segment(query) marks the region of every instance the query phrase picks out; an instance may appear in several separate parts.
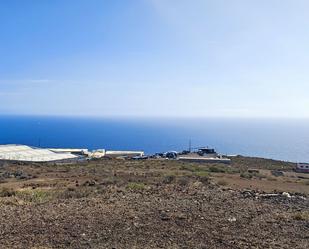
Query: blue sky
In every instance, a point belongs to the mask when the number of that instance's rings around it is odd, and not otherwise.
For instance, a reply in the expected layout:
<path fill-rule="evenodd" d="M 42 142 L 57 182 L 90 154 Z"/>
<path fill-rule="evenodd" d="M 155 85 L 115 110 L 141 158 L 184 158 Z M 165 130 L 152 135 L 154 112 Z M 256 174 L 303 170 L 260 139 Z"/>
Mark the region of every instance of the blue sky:
<path fill-rule="evenodd" d="M 86 115 L 99 116 L 226 117 L 309 117 L 309 14 L 309 2 L 304 0 L 125 0 L 26 0 L 0 0 L 0 114 Z"/>

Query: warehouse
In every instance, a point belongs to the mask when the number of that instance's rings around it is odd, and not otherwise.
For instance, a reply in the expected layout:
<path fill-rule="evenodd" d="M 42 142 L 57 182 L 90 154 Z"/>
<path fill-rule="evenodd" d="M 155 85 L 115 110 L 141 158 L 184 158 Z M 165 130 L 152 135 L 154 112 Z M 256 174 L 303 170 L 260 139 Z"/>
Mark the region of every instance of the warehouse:
<path fill-rule="evenodd" d="M 11 161 L 35 162 L 47 162 L 60 161 L 76 159 L 79 157 L 69 153 L 57 153 L 52 151 L 48 149 L 44 149 L 32 147 L 24 145 L 16 145 L 12 144 L 14 145 L 0 145 L 0 160 Z"/>

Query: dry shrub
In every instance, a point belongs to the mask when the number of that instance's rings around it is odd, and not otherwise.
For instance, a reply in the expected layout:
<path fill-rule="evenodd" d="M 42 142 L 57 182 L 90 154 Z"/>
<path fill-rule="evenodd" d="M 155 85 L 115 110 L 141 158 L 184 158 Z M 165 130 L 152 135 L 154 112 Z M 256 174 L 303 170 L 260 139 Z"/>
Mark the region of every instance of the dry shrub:
<path fill-rule="evenodd" d="M 305 221 L 309 221 L 309 211 L 301 211 L 303 212 L 298 212 L 291 215 L 291 217 L 295 220 Z"/>
<path fill-rule="evenodd" d="M 101 182 L 100 185 L 105 185 L 105 186 L 109 185 L 113 185 L 117 184 L 118 180 L 114 177 L 106 177 L 108 178 L 104 178 Z"/>
<path fill-rule="evenodd" d="M 59 193 L 58 193 L 57 197 L 60 199 L 77 199 L 89 197 L 90 195 L 94 193 L 94 191 L 92 188 L 84 187 L 76 188 L 70 187 L 65 190 Z"/>
<path fill-rule="evenodd" d="M 188 185 L 190 181 L 189 177 L 182 176 L 184 177 L 180 177 L 177 182 L 180 186 L 187 186 Z"/>
<path fill-rule="evenodd" d="M 16 195 L 16 191 L 15 191 L 12 189 L 5 187 L 3 187 L 0 191 L 0 197 L 9 197 L 14 196 Z"/>
<path fill-rule="evenodd" d="M 164 175 L 163 182 L 164 184 L 168 184 L 172 183 L 175 179 L 176 178 L 175 175 L 166 175 L 165 177 Z"/>

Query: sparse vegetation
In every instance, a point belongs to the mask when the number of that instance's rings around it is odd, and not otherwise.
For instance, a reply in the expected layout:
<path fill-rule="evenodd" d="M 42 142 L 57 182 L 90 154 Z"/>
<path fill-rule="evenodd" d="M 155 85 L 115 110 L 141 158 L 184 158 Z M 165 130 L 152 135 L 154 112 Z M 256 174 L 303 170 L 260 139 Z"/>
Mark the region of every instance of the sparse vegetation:
<path fill-rule="evenodd" d="M 206 171 L 197 171 L 199 172 L 195 172 L 194 174 L 199 177 L 209 177 L 210 175 L 210 173 Z"/>
<path fill-rule="evenodd" d="M 205 184 L 211 183 L 210 182 L 210 178 L 209 177 L 205 175 L 206 176 L 199 176 L 200 183 L 201 182 Z"/>
<path fill-rule="evenodd" d="M 223 179 L 221 179 L 217 182 L 218 184 L 219 185 L 224 186 L 228 185 L 227 181 Z"/>
<path fill-rule="evenodd" d="M 0 191 L 0 197 L 8 197 L 15 196 L 16 192 L 17 191 L 15 191 L 12 189 L 11 189 L 4 187 L 5 188 L 1 188 Z"/>
<path fill-rule="evenodd" d="M 209 169 L 210 172 L 217 173 L 225 173 L 226 171 L 227 170 L 222 167 L 214 166 L 210 166 Z"/>
<path fill-rule="evenodd" d="M 233 240 L 233 244 L 226 244 L 226 248 L 247 246 L 265 248 L 275 235 L 279 247 L 283 245 L 292 248 L 296 244 L 305 245 L 307 235 L 302 227 L 308 223 L 308 213 L 304 211 L 309 199 L 299 198 L 291 192 L 307 193 L 306 178 L 301 178 L 297 183 L 290 175 L 298 175 L 288 173 L 283 177 L 277 177 L 276 183 L 266 178 L 262 182 L 256 179 L 271 176 L 271 172 L 263 169 L 261 165 L 253 165 L 253 161 L 248 160 L 249 169 L 261 168 L 259 171 L 248 172 L 248 169 L 241 169 L 241 175 L 253 180 L 244 181 L 239 178 L 240 168 L 234 163 L 230 165 L 190 163 L 185 163 L 174 160 L 169 161 L 153 160 L 138 161 L 122 160 L 97 160 L 81 164 L 69 165 L 13 165 L 9 172 L 23 172 L 28 175 L 34 175 L 38 177 L 29 179 L 6 178 L 4 183 L 0 183 L 0 200 L 2 225 L 6 232 L 1 236 L 1 247 L 10 249 L 12 244 L 17 244 L 16 248 L 33 248 L 40 245 L 46 245 L 52 248 L 78 248 L 91 247 L 113 248 L 117 243 L 117 248 L 148 248 L 149 241 L 153 241 L 149 248 L 169 248 L 171 240 L 167 239 L 172 237 L 175 243 L 184 243 L 189 248 L 200 248 L 205 241 L 209 241 L 209 247 L 222 248 L 222 243 L 217 242 L 218 231 L 222 233 L 222 240 L 227 241 Z M 223 224 L 227 219 L 227 212 L 241 224 L 241 230 L 249 231 L 241 234 L 226 228 L 234 223 Z M 272 193 L 275 188 L 278 193 L 289 192 L 294 198 L 283 197 L 257 198 L 257 193 Z M 248 224 L 244 217 L 249 217 L 255 221 Z M 281 224 L 274 229 L 273 219 Z M 284 237 L 287 230 L 291 236 L 288 240 Z M 179 227 L 187 227 L 184 233 Z M 288 179 L 293 179 L 293 182 L 284 182 Z M 195 227 L 199 228 L 198 236 Z M 1 169 L 3 174 L 7 169 Z M 141 232 L 147 236 L 140 236 Z M 269 217 L 271 222 L 266 222 Z M 232 228 L 238 229 L 239 225 Z"/>
<path fill-rule="evenodd" d="M 134 190 L 144 190 L 146 187 L 144 183 L 132 182 L 131 182 L 127 184 L 127 189 Z"/>
<path fill-rule="evenodd" d="M 113 185 L 117 183 L 118 182 L 116 177 L 107 177 L 103 179 L 100 184 L 103 185 Z"/>
<path fill-rule="evenodd" d="M 271 176 L 268 176 L 266 177 L 268 181 L 277 181 L 277 179 L 276 178 Z"/>
<path fill-rule="evenodd" d="M 295 168 L 295 163 L 279 161 L 268 159 L 252 157 L 237 156 L 232 158 L 232 166 L 236 167 L 244 171 L 250 168 L 260 169 L 275 170 L 287 171 L 291 170 Z"/>
<path fill-rule="evenodd" d="M 177 182 L 180 186 L 184 186 L 188 185 L 188 184 L 190 180 L 190 178 L 186 176 L 185 176 L 178 178 Z"/>
<path fill-rule="evenodd" d="M 284 173 L 282 171 L 278 170 L 273 170 L 272 169 L 271 174 L 276 177 L 283 176 L 284 176 Z"/>
<path fill-rule="evenodd" d="M 163 183 L 165 184 L 169 184 L 173 182 L 174 180 L 175 182 L 175 177 L 176 179 L 175 175 L 166 175 L 163 179 Z"/>
<path fill-rule="evenodd" d="M 194 173 L 194 175 L 199 175 L 213 173 L 223 173 L 232 174 L 239 173 L 239 169 L 227 166 L 228 165 L 210 164 L 200 164 L 202 165 L 194 164 L 186 164 L 188 165 L 183 165 L 179 168 L 182 170 L 189 171 Z"/>
<path fill-rule="evenodd" d="M 240 173 L 240 177 L 242 178 L 249 179 L 255 178 L 260 179 L 266 178 L 268 177 L 262 174 L 257 171 L 253 171 L 247 170 L 249 171 L 243 171 Z"/>
<path fill-rule="evenodd" d="M 240 175 L 241 178 L 250 179 L 254 178 L 253 177 L 253 174 L 251 173 L 246 172 L 242 172 Z"/>
<path fill-rule="evenodd" d="M 16 193 L 16 197 L 22 200 L 27 203 L 33 203 L 35 204 L 44 203 L 52 199 L 53 195 L 54 194 L 50 191 L 43 190 L 37 189 L 30 189 L 28 190 L 17 191 Z"/>
<path fill-rule="evenodd" d="M 292 218 L 295 220 L 305 221 L 309 221 L 309 211 L 301 211 L 303 212 L 299 212 L 292 214 Z"/>
<path fill-rule="evenodd" d="M 260 173 L 253 173 L 252 175 L 256 178 L 261 179 L 266 178 L 268 177 Z"/>
<path fill-rule="evenodd" d="M 95 192 L 95 191 L 88 187 L 70 187 L 65 190 L 60 192 L 57 194 L 57 198 L 62 199 L 72 199 L 76 198 L 77 199 L 84 198 L 88 197 Z"/>

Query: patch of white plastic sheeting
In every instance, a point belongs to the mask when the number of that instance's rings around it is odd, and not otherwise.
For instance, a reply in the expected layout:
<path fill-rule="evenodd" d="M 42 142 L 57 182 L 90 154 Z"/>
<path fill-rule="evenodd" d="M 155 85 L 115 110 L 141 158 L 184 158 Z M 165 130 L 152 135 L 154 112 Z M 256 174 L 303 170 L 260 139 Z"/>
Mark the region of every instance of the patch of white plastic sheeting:
<path fill-rule="evenodd" d="M 37 162 L 42 162 L 59 161 L 78 158 L 74 155 L 70 153 L 56 153 L 51 151 L 47 149 L 43 149 L 35 148 L 29 146 L 23 145 L 0 145 L 0 160 L 18 161 Z"/>

